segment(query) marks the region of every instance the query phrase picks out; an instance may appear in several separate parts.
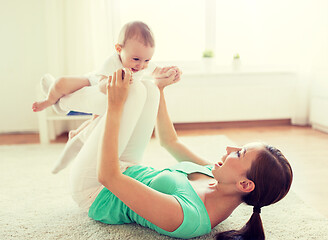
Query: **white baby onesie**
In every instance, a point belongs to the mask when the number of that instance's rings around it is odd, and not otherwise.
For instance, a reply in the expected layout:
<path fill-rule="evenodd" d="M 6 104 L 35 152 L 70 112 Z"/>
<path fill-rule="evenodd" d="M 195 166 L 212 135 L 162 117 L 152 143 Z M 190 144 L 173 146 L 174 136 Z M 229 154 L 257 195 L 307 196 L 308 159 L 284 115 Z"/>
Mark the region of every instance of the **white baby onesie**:
<path fill-rule="evenodd" d="M 119 69 L 120 69 L 124 68 L 120 59 L 120 56 L 116 53 L 115 52 L 112 56 L 108 57 L 100 69 L 94 72 L 89 73 L 85 76 L 89 79 L 91 86 L 96 85 L 98 84 L 101 77 L 104 76 L 109 76 L 113 75 L 113 73 Z M 137 72 L 132 75 L 134 81 L 138 81 L 142 79 L 143 75 L 147 72 L 151 73 L 155 70 L 156 66 L 156 65 L 151 62 L 150 61 L 147 68 L 143 70 Z"/>

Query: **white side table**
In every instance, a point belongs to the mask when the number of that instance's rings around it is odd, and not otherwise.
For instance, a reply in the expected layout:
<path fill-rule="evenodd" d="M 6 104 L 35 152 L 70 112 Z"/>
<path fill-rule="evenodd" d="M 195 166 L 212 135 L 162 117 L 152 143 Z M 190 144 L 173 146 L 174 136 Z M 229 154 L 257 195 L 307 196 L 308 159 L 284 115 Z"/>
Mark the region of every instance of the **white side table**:
<path fill-rule="evenodd" d="M 42 144 L 49 144 L 50 140 L 54 140 L 57 136 L 64 132 L 77 128 L 83 122 L 91 118 L 91 115 L 59 115 L 54 112 L 51 107 L 50 107 L 45 110 L 37 113 L 38 115 L 39 130 L 40 142 Z"/>
<path fill-rule="evenodd" d="M 37 113 L 39 130 L 40 144 L 49 144 L 50 140 L 54 140 L 59 135 L 65 132 L 75 129 L 79 126 L 85 121 L 91 118 L 93 115 L 60 115 L 55 112 L 52 108 L 53 107 L 49 107 L 42 111 Z M 36 94 L 39 100 L 44 99 L 44 97 L 41 92 L 39 84 L 36 87 Z"/>

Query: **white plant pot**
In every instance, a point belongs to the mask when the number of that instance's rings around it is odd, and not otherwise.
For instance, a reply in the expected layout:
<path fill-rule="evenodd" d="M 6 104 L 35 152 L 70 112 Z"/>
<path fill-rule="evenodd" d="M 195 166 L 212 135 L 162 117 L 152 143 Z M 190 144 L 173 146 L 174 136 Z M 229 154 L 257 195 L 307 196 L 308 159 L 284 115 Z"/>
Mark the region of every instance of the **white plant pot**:
<path fill-rule="evenodd" d="M 240 71 L 241 69 L 241 60 L 239 59 L 233 59 L 232 64 L 232 70 L 235 71 Z"/>
<path fill-rule="evenodd" d="M 212 58 L 205 58 L 204 56 L 203 61 L 203 71 L 206 72 L 211 72 L 213 71 L 214 63 L 214 59 Z"/>

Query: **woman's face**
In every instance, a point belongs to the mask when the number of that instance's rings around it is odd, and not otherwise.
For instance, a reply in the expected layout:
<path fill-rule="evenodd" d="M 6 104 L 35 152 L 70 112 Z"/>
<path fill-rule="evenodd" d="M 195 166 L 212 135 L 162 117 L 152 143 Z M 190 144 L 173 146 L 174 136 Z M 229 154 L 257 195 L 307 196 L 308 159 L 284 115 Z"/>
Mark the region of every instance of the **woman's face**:
<path fill-rule="evenodd" d="M 228 146 L 226 149 L 226 154 L 222 156 L 222 163 L 221 161 L 215 164 L 215 166 L 212 171 L 214 177 L 219 183 L 226 184 L 235 184 L 243 179 L 247 179 L 246 174 L 249 169 L 250 169 L 252 164 L 256 159 L 259 152 L 264 149 L 264 145 L 260 143 L 252 143 L 246 145 L 242 147 L 232 147 Z"/>

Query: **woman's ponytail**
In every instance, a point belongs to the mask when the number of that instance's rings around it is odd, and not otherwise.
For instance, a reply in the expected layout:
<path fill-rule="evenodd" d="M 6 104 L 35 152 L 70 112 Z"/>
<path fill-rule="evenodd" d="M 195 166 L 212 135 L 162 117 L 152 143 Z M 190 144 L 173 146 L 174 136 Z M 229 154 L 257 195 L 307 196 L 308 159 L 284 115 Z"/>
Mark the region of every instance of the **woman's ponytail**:
<path fill-rule="evenodd" d="M 220 233 L 219 232 L 216 236 L 216 240 L 264 240 L 265 238 L 263 227 L 260 215 L 260 212 L 257 212 L 253 211 L 253 213 L 249 220 L 245 225 L 244 227 L 237 231 L 238 230 L 233 230 Z"/>

